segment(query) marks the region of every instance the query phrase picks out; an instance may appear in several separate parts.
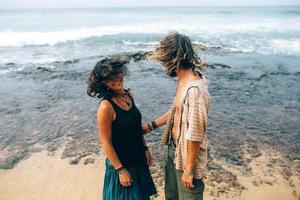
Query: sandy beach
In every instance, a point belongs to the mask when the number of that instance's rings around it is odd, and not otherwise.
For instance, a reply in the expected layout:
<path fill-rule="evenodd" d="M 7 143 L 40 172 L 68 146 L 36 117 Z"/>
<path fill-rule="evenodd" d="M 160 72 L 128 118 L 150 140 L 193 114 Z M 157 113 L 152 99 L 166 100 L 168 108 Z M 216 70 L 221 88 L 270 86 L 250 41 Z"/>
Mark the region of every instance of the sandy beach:
<path fill-rule="evenodd" d="M 75 165 L 70 164 L 70 159 L 61 159 L 62 151 L 58 150 L 50 155 L 45 151 L 34 154 L 27 159 L 22 161 L 12 169 L 8 170 L 0 170 L 0 200 L 39 200 L 43 199 L 52 200 L 62 200 L 66 199 L 77 200 L 97 200 L 101 199 L 104 173 L 105 173 L 104 162 L 105 156 L 90 156 L 94 160 L 94 164 L 84 164 L 82 161 Z M 252 161 L 248 170 L 219 161 L 214 161 L 222 164 L 223 168 L 234 174 L 243 188 L 242 190 L 235 188 L 226 188 L 226 181 L 218 183 L 211 177 L 207 177 L 206 181 L 205 200 L 211 200 L 223 199 L 238 200 L 299 200 L 300 196 L 300 173 L 296 171 L 299 167 L 300 163 L 295 161 L 292 166 L 293 174 L 289 179 L 285 179 L 282 175 L 282 169 L 279 164 L 271 165 L 270 164 L 272 158 L 284 160 L 279 153 L 270 150 L 267 152 L 263 152 L 261 156 Z M 158 187 L 159 195 L 152 199 L 164 200 L 163 187 Z"/>

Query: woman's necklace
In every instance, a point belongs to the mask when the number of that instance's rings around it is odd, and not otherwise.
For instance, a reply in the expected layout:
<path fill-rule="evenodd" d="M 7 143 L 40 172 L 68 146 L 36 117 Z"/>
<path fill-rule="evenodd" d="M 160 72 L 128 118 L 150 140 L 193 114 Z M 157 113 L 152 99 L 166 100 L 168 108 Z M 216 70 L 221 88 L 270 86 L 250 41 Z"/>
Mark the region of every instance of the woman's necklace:
<path fill-rule="evenodd" d="M 129 97 L 128 99 L 128 95 L 124 96 L 126 95 L 123 96 L 123 95 L 117 98 L 121 99 L 124 103 L 125 102 L 128 107 L 131 107 L 131 103 L 132 103 L 130 99 Z"/>
<path fill-rule="evenodd" d="M 125 103 L 128 108 L 128 109 L 132 106 L 132 102 L 130 98 L 127 96 L 130 95 L 129 92 L 130 89 L 127 90 L 123 90 L 125 91 L 123 93 L 115 94 L 115 99 L 120 103 L 125 102 Z M 118 100 L 121 100 L 121 102 L 120 101 Z"/>

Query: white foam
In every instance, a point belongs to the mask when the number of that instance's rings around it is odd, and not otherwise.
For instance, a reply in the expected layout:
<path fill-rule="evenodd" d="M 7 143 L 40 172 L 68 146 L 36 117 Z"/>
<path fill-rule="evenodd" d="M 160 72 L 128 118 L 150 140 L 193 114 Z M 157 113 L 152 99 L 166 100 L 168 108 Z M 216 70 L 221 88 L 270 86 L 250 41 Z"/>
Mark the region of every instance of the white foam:
<path fill-rule="evenodd" d="M 168 30 L 164 29 L 158 29 L 154 30 L 152 26 L 140 25 L 136 26 L 107 26 L 91 28 L 83 28 L 76 30 L 59 31 L 49 32 L 14 32 L 10 31 L 0 32 L 0 46 L 13 46 L 36 45 L 52 45 L 69 41 L 74 41 L 95 36 L 114 35 L 122 33 L 164 33 Z"/>
<path fill-rule="evenodd" d="M 0 75 L 7 74 L 7 73 L 21 71 L 25 69 L 25 67 L 26 66 L 22 65 L 18 67 L 16 67 L 16 66 L 5 69 L 0 69 Z"/>
<path fill-rule="evenodd" d="M 46 32 L 13 32 L 8 30 L 0 33 L 0 46 L 12 46 L 35 45 L 52 45 L 68 41 L 75 41 L 94 36 L 99 37 L 106 35 L 114 35 L 124 33 L 138 33 L 163 34 L 175 30 L 187 34 L 191 34 L 198 35 L 204 38 L 217 37 L 229 37 L 233 34 L 249 33 L 252 34 L 259 34 L 267 32 L 289 32 L 293 31 L 300 32 L 300 21 L 288 20 L 262 19 L 261 20 L 255 19 L 241 19 L 235 20 L 229 23 L 228 19 L 221 19 L 215 18 L 211 19 L 194 19 L 192 18 L 187 21 L 187 19 L 179 19 L 175 21 L 163 20 L 159 22 L 147 22 L 128 25 L 109 25 L 87 28 L 80 28 L 71 30 L 67 30 Z"/>
<path fill-rule="evenodd" d="M 271 40 L 271 49 L 275 52 L 273 53 L 279 54 L 296 55 L 300 55 L 300 39 L 296 39 L 292 40 L 293 39 L 287 40 L 279 39 L 277 40 Z"/>
<path fill-rule="evenodd" d="M 281 35 L 285 37 L 287 34 L 296 35 L 300 34 L 300 20 L 288 19 L 277 20 L 273 18 L 267 19 L 234 19 L 231 23 L 226 19 L 217 18 L 199 19 L 190 18 L 190 20 L 184 19 L 179 19 L 175 21 L 165 20 L 150 22 L 139 23 L 128 25 L 105 25 L 97 27 L 85 28 L 80 28 L 72 30 L 45 32 L 16 32 L 8 31 L 0 32 L 0 47 L 6 47 L 30 45 L 53 45 L 70 41 L 76 41 L 91 37 L 98 37 L 110 35 L 125 34 L 157 34 L 162 35 L 175 30 L 185 34 L 197 37 L 208 42 L 203 45 L 210 47 L 221 47 L 226 50 L 234 52 L 251 52 L 264 53 L 293 54 L 300 55 L 300 49 L 299 40 L 292 40 L 272 39 L 273 34 L 277 37 Z M 127 48 L 131 47 L 152 46 L 158 44 L 158 41 L 142 41 L 141 38 L 133 39 L 135 36 L 129 38 L 131 39 L 122 40 L 123 45 Z M 115 42 L 112 39 L 111 43 Z"/>
<path fill-rule="evenodd" d="M 140 46 L 144 45 L 147 46 L 151 46 L 159 44 L 159 42 L 157 41 L 143 42 L 139 41 L 123 40 L 122 43 L 126 45 L 133 46 Z"/>

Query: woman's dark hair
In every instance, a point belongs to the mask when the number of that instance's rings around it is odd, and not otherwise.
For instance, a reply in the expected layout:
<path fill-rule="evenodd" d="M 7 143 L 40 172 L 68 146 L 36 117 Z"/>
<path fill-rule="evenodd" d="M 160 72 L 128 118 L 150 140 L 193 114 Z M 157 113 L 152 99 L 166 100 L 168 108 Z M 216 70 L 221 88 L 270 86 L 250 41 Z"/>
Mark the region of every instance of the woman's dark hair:
<path fill-rule="evenodd" d="M 119 56 L 111 56 L 111 57 L 100 60 L 88 74 L 86 82 L 88 86 L 87 89 L 87 94 L 92 97 L 98 96 L 96 97 L 100 98 L 104 97 L 111 98 L 113 95 L 113 93 L 105 84 L 107 81 L 112 80 L 121 74 L 126 75 L 128 70 L 126 65 L 130 61 Z"/>
<path fill-rule="evenodd" d="M 193 70 L 197 68 L 201 70 L 204 69 L 204 64 L 200 58 L 198 57 L 193 48 L 190 39 L 186 35 L 180 34 L 177 32 L 173 32 L 168 34 L 168 35 L 161 39 L 160 44 L 156 46 L 154 50 L 149 57 L 149 59 L 159 61 L 166 68 L 168 76 L 175 77 L 176 75 L 176 69 L 188 69 L 192 68 Z"/>

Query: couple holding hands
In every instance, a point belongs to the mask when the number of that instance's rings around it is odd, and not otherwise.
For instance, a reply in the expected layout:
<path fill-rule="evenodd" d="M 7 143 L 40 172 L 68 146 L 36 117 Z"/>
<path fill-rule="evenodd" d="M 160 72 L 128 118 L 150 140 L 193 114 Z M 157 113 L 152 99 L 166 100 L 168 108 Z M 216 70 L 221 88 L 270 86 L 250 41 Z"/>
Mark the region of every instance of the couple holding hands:
<path fill-rule="evenodd" d="M 203 68 L 203 64 L 193 49 L 190 39 L 186 36 L 176 32 L 166 35 L 155 48 L 149 59 L 159 61 L 165 68 L 169 76 L 178 78 L 176 93 L 172 106 L 168 111 L 148 124 L 142 125 L 142 116 L 135 104 L 133 94 L 128 90 L 124 89 L 124 77 L 127 72 L 128 60 L 116 56 L 104 59 L 98 62 L 90 73 L 87 80 L 89 96 L 98 97 L 100 102 L 97 114 L 97 123 L 102 146 L 107 157 L 103 193 L 103 200 L 147 200 L 157 193 L 149 169 L 152 159 L 145 140 L 144 135 L 159 127 L 165 125 L 162 137 L 162 144 L 168 145 L 168 154 L 165 169 L 165 200 L 202 200 L 204 188 L 203 178 L 206 172 L 208 141 L 206 135 L 210 98 L 205 77 L 198 71 Z"/>

